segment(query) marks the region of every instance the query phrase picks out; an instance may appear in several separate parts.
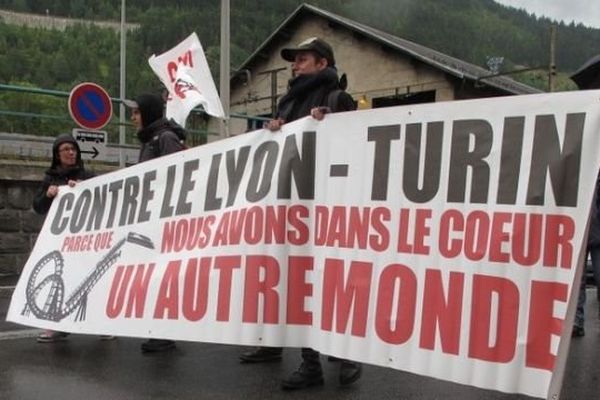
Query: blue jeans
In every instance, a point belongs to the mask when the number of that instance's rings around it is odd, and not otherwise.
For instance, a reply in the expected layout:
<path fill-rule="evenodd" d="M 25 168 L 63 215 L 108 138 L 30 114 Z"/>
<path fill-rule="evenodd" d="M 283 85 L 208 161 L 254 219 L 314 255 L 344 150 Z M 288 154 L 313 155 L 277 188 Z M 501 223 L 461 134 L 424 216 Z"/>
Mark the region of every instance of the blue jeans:
<path fill-rule="evenodd" d="M 580 287 L 574 324 L 583 328 L 585 316 L 584 313 L 584 308 L 586 300 L 586 281 L 585 270 L 583 272 Z M 589 248 L 588 253 L 591 257 L 593 274 L 597 290 L 597 298 L 600 304 L 600 290 L 597 289 L 600 287 L 600 246 Z M 586 255 L 586 267 L 587 265 L 587 254 Z"/>

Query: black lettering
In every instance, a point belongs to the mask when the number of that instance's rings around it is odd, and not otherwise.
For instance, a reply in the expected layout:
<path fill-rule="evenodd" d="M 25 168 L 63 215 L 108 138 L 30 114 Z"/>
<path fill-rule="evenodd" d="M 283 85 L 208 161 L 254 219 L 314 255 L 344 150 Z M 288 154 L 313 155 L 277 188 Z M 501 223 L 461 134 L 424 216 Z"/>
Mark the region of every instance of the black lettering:
<path fill-rule="evenodd" d="M 576 207 L 577 199 L 580 169 L 583 131 L 585 123 L 586 113 L 567 113 L 563 148 L 561 152 L 558 131 L 554 115 L 541 115 L 536 117 L 531 166 L 528 187 L 526 205 L 545 205 L 546 174 L 549 172 L 554 196 L 557 206 Z"/>
<path fill-rule="evenodd" d="M 145 222 L 149 220 L 151 216 L 151 213 L 148 209 L 148 204 L 154 197 L 154 191 L 150 189 L 151 184 L 156 178 L 156 169 L 148 172 L 144 175 L 140 203 L 139 219 L 137 220 L 140 222 Z"/>
<path fill-rule="evenodd" d="M 71 209 L 74 201 L 75 196 L 71 193 L 66 193 L 60 200 L 58 206 L 57 211 L 54 216 L 50 229 L 52 234 L 57 235 L 61 234 L 67 227 L 69 222 L 68 216 L 63 218 L 63 213 Z"/>
<path fill-rule="evenodd" d="M 251 202 L 256 202 L 264 198 L 270 190 L 272 178 L 277 160 L 278 150 L 279 149 L 277 143 L 273 141 L 268 141 L 260 144 L 254 155 L 251 174 L 246 192 L 246 199 Z"/>
<path fill-rule="evenodd" d="M 471 168 L 472 173 L 470 189 L 470 203 L 487 203 L 490 177 L 490 169 L 488 163 L 483 159 L 490 154 L 492 145 L 493 129 L 487 120 L 459 120 L 454 122 L 453 127 L 449 170 L 448 197 L 449 202 L 465 202 L 468 169 Z M 472 145 L 473 149 L 469 150 Z"/>
<path fill-rule="evenodd" d="M 313 131 L 303 132 L 302 139 L 302 158 L 300 156 L 296 142 L 296 135 L 291 135 L 286 138 L 281 157 L 278 178 L 278 190 L 277 197 L 280 199 L 291 199 L 292 174 L 296 185 L 299 199 L 314 199 L 315 158 L 316 142 L 316 132 Z"/>
<path fill-rule="evenodd" d="M 372 187 L 371 200 L 386 200 L 388 192 L 390 161 L 391 144 L 392 140 L 396 140 L 400 139 L 400 125 L 393 125 L 377 126 L 368 128 L 368 141 L 375 142 L 375 148 L 374 163 L 372 181 Z"/>
<path fill-rule="evenodd" d="M 497 198 L 497 204 L 516 204 L 520 169 L 521 165 L 525 117 L 507 117 L 504 122 L 499 179 Z"/>
<path fill-rule="evenodd" d="M 443 141 L 443 122 L 438 121 L 427 123 L 427 127 L 423 173 L 420 173 L 421 157 L 421 139 L 422 123 L 406 125 L 406 138 L 404 158 L 403 181 L 403 190 L 406 197 L 410 200 L 417 203 L 424 203 L 429 201 L 434 198 L 439 189 L 441 170 L 442 147 Z M 422 185 L 420 185 L 419 176 L 422 176 Z"/>
<path fill-rule="evenodd" d="M 222 199 L 217 197 L 217 188 L 220 165 L 222 154 L 215 154 L 212 159 L 209 173 L 206 191 L 205 200 L 205 211 L 217 210 L 221 207 Z"/>

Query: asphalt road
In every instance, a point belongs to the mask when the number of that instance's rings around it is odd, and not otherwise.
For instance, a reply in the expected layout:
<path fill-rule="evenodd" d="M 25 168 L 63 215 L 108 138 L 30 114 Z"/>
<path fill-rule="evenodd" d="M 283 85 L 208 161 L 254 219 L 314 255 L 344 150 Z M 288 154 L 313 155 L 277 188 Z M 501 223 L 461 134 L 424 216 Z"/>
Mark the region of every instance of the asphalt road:
<path fill-rule="evenodd" d="M 178 342 L 175 350 L 167 353 L 148 355 L 140 353 L 141 339 L 119 338 L 113 341 L 102 341 L 96 336 L 73 335 L 65 342 L 50 344 L 37 344 L 34 338 L 38 331 L 4 322 L 4 317 L 8 303 L 7 296 L 1 296 L 0 303 L 0 400 L 106 400 L 155 400 L 242 399 L 246 400 L 285 399 L 411 399 L 460 399 L 521 400 L 530 398 L 526 396 L 500 393 L 442 381 L 385 368 L 366 365 L 362 379 L 350 387 L 341 388 L 337 384 L 337 364 L 323 360 L 325 372 L 325 385 L 296 392 L 280 391 L 280 380 L 299 364 L 299 350 L 287 348 L 282 362 L 250 365 L 237 362 L 241 347 L 187 342 Z M 588 289 L 586 336 L 572 341 L 561 399 L 597 399 L 600 380 L 600 324 L 594 289 Z"/>

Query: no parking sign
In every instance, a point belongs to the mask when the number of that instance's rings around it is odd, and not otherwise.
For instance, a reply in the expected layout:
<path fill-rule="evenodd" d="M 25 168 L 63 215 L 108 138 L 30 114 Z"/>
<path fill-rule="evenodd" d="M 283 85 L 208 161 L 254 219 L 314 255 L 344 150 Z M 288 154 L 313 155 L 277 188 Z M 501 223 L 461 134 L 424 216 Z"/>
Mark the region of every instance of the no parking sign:
<path fill-rule="evenodd" d="M 84 129 L 100 129 L 108 123 L 112 115 L 112 103 L 109 95 L 104 89 L 95 83 L 87 82 L 78 85 L 73 88 L 70 94 L 68 101 L 69 112 L 76 123 Z"/>

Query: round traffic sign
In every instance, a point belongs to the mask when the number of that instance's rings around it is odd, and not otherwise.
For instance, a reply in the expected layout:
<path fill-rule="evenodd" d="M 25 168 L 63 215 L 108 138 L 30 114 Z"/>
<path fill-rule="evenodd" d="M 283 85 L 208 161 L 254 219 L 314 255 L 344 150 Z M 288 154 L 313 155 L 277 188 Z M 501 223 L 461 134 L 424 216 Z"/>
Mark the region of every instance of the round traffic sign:
<path fill-rule="evenodd" d="M 109 95 L 104 89 L 95 83 L 85 82 L 74 87 L 71 92 L 68 100 L 68 104 L 70 115 L 79 126 L 86 129 L 100 129 L 106 125 L 112 116 L 112 103 Z"/>

